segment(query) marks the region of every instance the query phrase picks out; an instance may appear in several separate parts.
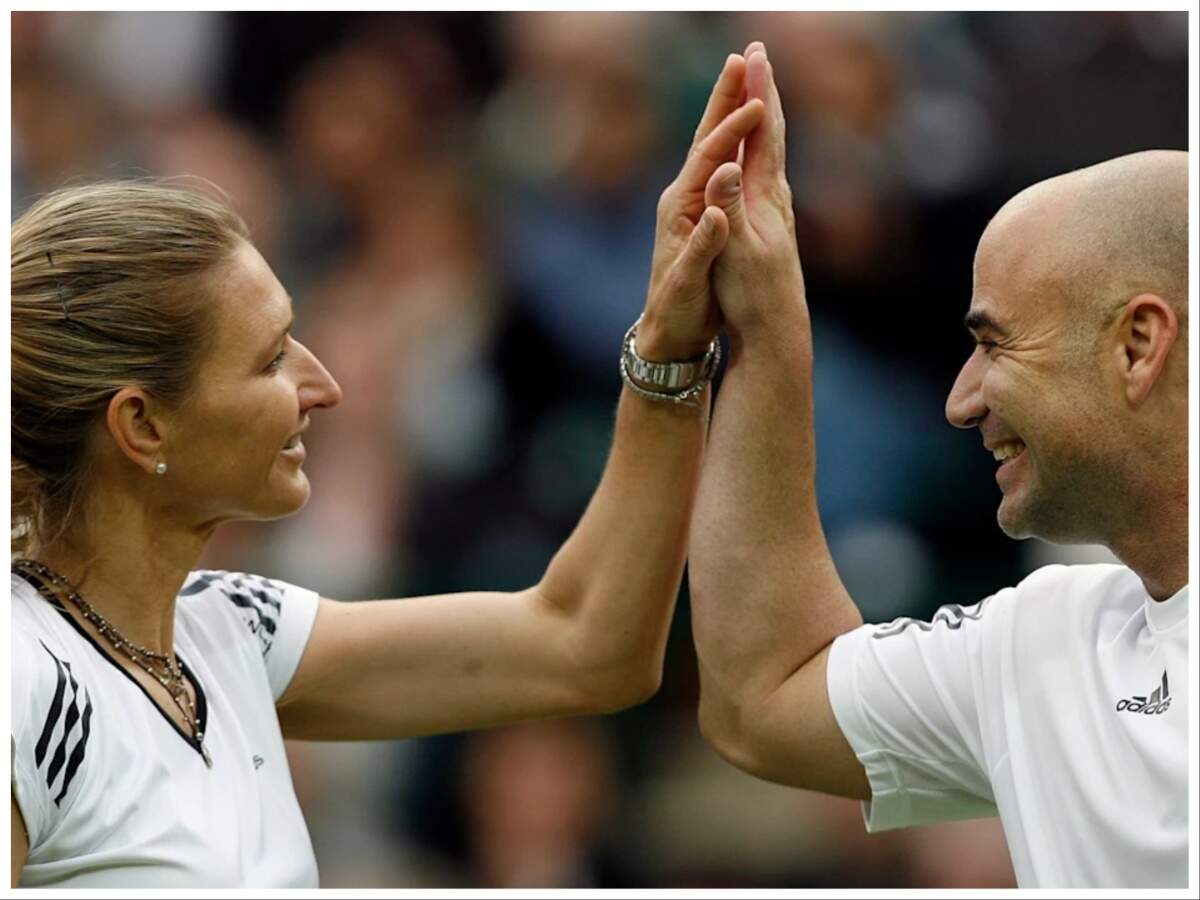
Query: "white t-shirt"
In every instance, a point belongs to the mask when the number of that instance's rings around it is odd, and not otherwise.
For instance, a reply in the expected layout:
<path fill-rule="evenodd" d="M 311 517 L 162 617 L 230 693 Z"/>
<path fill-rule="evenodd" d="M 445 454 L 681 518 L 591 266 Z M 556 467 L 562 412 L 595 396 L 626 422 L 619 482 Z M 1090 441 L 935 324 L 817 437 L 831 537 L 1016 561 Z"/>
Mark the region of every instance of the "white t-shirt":
<path fill-rule="evenodd" d="M 318 604 L 316 593 L 257 576 L 211 571 L 191 572 L 177 601 L 174 647 L 197 687 L 197 711 L 212 765 L 208 765 L 195 743 L 150 698 L 132 676 L 116 664 L 112 647 L 100 645 L 21 577 L 12 575 L 12 659 L 13 791 L 29 835 L 29 852 L 20 885 L 79 888 L 318 887 L 317 867 L 308 833 L 295 795 L 275 707 L 297 667 L 311 631 Z"/>
<path fill-rule="evenodd" d="M 1116 565 L 1052 566 L 1039 569 L 1020 583 L 969 607 L 945 606 L 927 623 L 902 618 L 886 625 L 866 625 L 836 639 L 830 652 L 827 684 L 835 717 L 869 777 L 873 798 L 863 807 L 869 832 L 945 820 L 1000 815 L 1020 887 L 1186 887 L 1188 862 L 1188 586 L 1166 601 L 1153 602 L 1132 570 Z"/>

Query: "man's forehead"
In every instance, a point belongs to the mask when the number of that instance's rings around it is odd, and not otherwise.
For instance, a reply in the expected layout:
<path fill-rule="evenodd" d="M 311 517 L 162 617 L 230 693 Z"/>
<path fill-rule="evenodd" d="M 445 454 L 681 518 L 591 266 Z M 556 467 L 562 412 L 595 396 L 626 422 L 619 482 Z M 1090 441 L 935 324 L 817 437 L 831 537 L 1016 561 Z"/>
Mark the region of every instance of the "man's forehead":
<path fill-rule="evenodd" d="M 1004 208 L 989 224 L 979 242 L 974 263 L 972 300 L 967 316 L 968 327 L 987 324 L 1001 331 L 1009 319 L 1022 313 L 1031 302 L 1038 306 L 1048 300 L 1071 266 L 1072 252 L 1065 244 L 1063 206 L 1055 196 L 1020 198 Z"/>
<path fill-rule="evenodd" d="M 988 225 L 981 236 L 977 247 L 974 266 L 976 277 L 994 278 L 998 275 L 1023 270 L 1043 258 L 1053 234 L 1046 216 L 1038 215 L 1030 205 L 1013 210 L 1006 206 Z"/>

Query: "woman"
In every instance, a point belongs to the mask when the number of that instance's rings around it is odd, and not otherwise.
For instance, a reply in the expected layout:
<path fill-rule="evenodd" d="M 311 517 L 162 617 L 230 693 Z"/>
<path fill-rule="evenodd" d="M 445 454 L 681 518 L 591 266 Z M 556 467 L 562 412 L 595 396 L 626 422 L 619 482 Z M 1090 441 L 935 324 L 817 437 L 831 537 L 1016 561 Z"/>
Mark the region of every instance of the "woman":
<path fill-rule="evenodd" d="M 288 772 L 282 739 L 395 739 L 540 717 L 608 712 L 642 701 L 656 690 L 702 452 L 718 317 L 708 292 L 708 270 L 729 232 L 722 210 L 704 205 L 707 182 L 762 117 L 761 101 L 742 102 L 743 58 L 733 54 L 719 77 L 686 164 L 662 198 L 645 316 L 622 348 L 623 391 L 606 472 L 583 518 L 536 586 L 524 591 L 343 604 L 271 578 L 193 569 L 216 526 L 229 520 L 275 518 L 299 510 L 308 497 L 302 434 L 341 396 L 337 382 L 291 335 L 291 302 L 233 213 L 214 202 L 159 183 L 117 183 L 67 190 L 45 198 L 14 223 L 12 242 L 12 296 L 13 664 L 12 884 L 72 887 L 317 886 L 316 865 Z M 682 368 L 645 365 L 702 358 L 703 364 Z"/>

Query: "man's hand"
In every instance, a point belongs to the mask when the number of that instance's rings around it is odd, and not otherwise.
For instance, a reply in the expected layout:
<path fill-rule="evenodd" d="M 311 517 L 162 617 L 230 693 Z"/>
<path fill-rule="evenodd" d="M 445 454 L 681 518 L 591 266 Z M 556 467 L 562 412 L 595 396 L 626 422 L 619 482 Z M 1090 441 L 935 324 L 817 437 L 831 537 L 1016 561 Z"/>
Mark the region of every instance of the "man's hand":
<path fill-rule="evenodd" d="M 715 290 L 731 336 L 737 337 L 748 328 L 771 323 L 773 318 L 791 308 L 805 315 L 803 278 L 797 249 L 791 192 L 786 179 L 785 122 L 771 67 L 762 42 L 754 42 L 747 46 L 745 84 L 749 104 L 760 100 L 765 106 L 759 126 L 746 138 L 743 165 L 728 160 L 714 171 L 705 188 L 705 202 L 722 210 L 728 220 L 729 238 L 713 272 Z"/>
<path fill-rule="evenodd" d="M 730 225 L 721 207 L 706 203 L 706 190 L 723 164 L 736 165 L 740 145 L 761 121 L 765 107 L 760 96 L 743 102 L 747 67 L 742 55 L 730 54 L 716 82 L 687 159 L 675 180 L 665 189 L 659 201 L 656 238 L 647 303 L 637 341 L 638 354 L 655 361 L 683 360 L 703 352 L 722 326 L 722 316 L 711 289 L 711 263 L 725 247 Z"/>
<path fill-rule="evenodd" d="M 699 718 L 702 733 L 722 755 L 751 774 L 788 784 L 859 798 L 871 796 L 865 772 L 839 729 L 826 690 L 828 648 L 833 639 L 861 624 L 861 617 L 841 582 L 825 542 L 816 499 L 812 398 L 812 341 L 785 169 L 784 122 L 765 49 L 756 41 L 747 50 L 745 85 L 750 101 L 764 102 L 762 121 L 746 140 L 742 165 L 730 160 L 716 168 L 706 187 L 706 200 L 725 212 L 730 235 L 713 268 L 713 280 L 731 342 L 720 402 L 714 411 L 691 534 L 689 558 L 690 598 L 701 685 Z M 744 171 L 742 189 L 724 190 L 724 180 Z"/>

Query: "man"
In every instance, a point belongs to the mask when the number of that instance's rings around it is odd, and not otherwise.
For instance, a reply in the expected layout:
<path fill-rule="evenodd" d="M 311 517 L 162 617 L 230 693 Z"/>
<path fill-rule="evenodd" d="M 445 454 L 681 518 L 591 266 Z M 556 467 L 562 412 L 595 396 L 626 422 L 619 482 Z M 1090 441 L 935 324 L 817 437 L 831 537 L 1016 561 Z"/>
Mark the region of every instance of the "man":
<path fill-rule="evenodd" d="M 824 539 L 815 497 L 810 328 L 784 170 L 783 118 L 765 51 L 757 42 L 747 49 L 747 93 L 766 102 L 765 118 L 745 142 L 742 187 L 721 191 L 735 164 L 716 170 L 707 199 L 725 209 L 731 234 L 712 276 L 730 338 L 729 364 L 713 420 L 690 543 L 690 583 L 701 678 L 700 725 L 719 753 L 749 773 L 781 783 L 862 799 L 869 830 L 999 814 L 1021 887 L 1184 887 L 1187 882 L 1187 155 L 1167 150 L 1130 155 L 1037 184 L 1007 203 L 979 241 L 967 326 L 977 342 L 947 400 L 946 415 L 957 427 L 976 428 L 998 462 L 999 524 L 1010 536 L 1105 544 L 1126 564 L 1045 568 L 973 606 L 946 605 L 929 621 L 866 626 L 838 577 Z"/>

